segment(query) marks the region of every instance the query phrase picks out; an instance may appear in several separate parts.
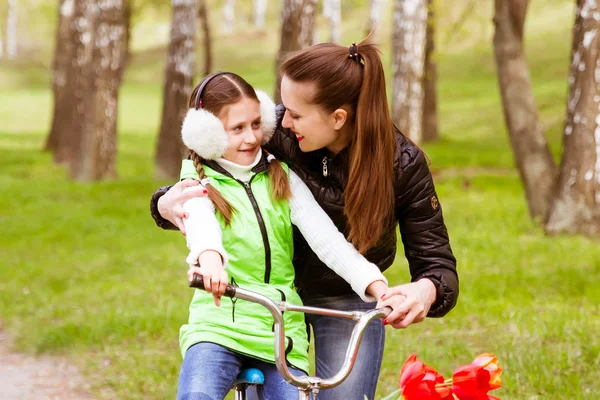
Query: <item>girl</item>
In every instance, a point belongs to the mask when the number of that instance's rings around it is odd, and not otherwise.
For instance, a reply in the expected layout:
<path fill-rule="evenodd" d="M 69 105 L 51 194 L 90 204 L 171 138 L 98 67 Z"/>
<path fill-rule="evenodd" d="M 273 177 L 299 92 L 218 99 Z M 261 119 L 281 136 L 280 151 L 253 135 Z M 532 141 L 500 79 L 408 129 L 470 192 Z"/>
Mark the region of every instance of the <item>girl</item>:
<path fill-rule="evenodd" d="M 389 112 L 383 66 L 377 47 L 366 40 L 348 47 L 330 43 L 319 44 L 294 54 L 283 63 L 279 72 L 282 77 L 281 92 L 284 105 L 277 108 L 277 128 L 266 148 L 289 165 L 307 185 L 317 201 L 338 227 L 366 257 L 383 271 L 392 265 L 396 252 L 396 229 L 399 228 L 412 281 L 389 290 L 406 296 L 404 302 L 391 313 L 387 321 L 395 328 L 405 328 L 428 317 L 442 317 L 455 306 L 459 291 L 456 262 L 451 249 L 441 207 L 424 153 L 394 128 Z M 374 304 L 364 304 L 345 281 L 328 270 L 306 243 L 304 237 L 294 234 L 294 263 L 299 293 L 305 305 L 351 310 L 372 309 Z M 319 399 L 363 400 L 365 395 L 370 399 L 374 398 L 383 353 L 385 334 L 382 324 L 372 323 L 364 335 L 354 369 L 346 381 L 334 389 L 321 393 Z M 334 318 L 310 315 L 307 319 L 314 332 L 317 376 L 329 377 L 343 362 L 343 345 L 350 336 L 353 324 Z M 151 212 L 159 227 L 185 230 L 181 221 L 183 203 L 189 198 L 202 195 L 201 189 L 193 188 L 185 194 L 182 189 L 195 184 L 188 180 L 169 187 L 160 188 L 152 197 Z"/>
<path fill-rule="evenodd" d="M 265 374 L 262 399 L 288 399 L 297 397 L 297 389 L 284 381 L 279 375 L 274 364 L 273 320 L 268 311 L 259 305 L 249 302 L 219 301 L 229 279 L 246 289 L 254 290 L 275 300 L 285 300 L 298 304 L 302 303 L 294 288 L 293 247 L 292 223 L 296 226 L 319 257 L 349 282 L 358 295 L 367 300 L 380 297 L 387 290 L 387 282 L 377 267 L 367 261 L 349 244 L 316 202 L 302 181 L 282 163 L 262 151 L 261 145 L 267 143 L 273 134 L 276 120 L 274 103 L 263 93 L 259 94 L 239 76 L 231 73 L 219 73 L 207 77 L 194 90 L 190 99 L 190 108 L 182 126 L 182 139 L 191 152 L 191 162 L 185 164 L 181 176 L 199 179 L 209 196 L 190 200 L 185 203 L 187 241 L 190 252 L 187 260 L 190 265 L 189 278 L 196 272 L 204 277 L 205 287 L 214 294 L 196 290 L 190 306 L 189 322 L 180 329 L 180 344 L 184 359 L 179 382 L 178 399 L 222 399 L 231 388 L 234 379 L 242 368 L 257 367 Z M 304 314 L 287 311 L 284 315 L 288 343 L 285 357 L 295 375 L 305 374 L 308 369 L 308 344 Z"/>

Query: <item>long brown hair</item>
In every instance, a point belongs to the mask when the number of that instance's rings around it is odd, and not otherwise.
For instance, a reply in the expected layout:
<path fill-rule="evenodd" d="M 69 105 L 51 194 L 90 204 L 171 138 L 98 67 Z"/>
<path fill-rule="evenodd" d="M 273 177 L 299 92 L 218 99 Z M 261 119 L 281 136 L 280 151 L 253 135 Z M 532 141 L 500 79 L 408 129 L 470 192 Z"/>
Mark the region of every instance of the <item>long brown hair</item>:
<path fill-rule="evenodd" d="M 345 191 L 345 206 L 344 210 L 349 226 L 349 239 L 361 253 L 376 245 L 389 226 L 394 214 L 394 187 L 393 182 L 394 172 L 395 130 L 390 114 L 387 100 L 385 78 L 379 50 L 368 38 L 358 44 L 358 58 L 349 57 L 349 47 L 331 43 L 318 44 L 294 54 L 281 64 L 280 73 L 295 82 L 306 82 L 315 84 L 315 95 L 310 101 L 331 113 L 345 104 L 352 108 L 348 123 L 354 123 L 354 129 L 349 150 L 350 161 L 348 185 Z"/>
<path fill-rule="evenodd" d="M 218 117 L 228 105 L 232 105 L 246 97 L 260 102 L 253 87 L 237 74 L 231 73 L 225 73 L 212 78 L 203 89 L 202 96 L 202 108 Z M 270 162 L 269 170 L 272 199 L 277 200 L 288 199 L 291 195 L 288 177 L 280 162 L 275 159 Z M 206 185 L 207 193 L 215 208 L 224 218 L 226 225 L 230 224 L 233 213 L 235 209 L 222 195 L 216 188 L 210 184 Z M 190 148 L 190 157 L 194 163 L 200 180 L 205 179 L 205 173 L 203 168 L 204 160 Z M 195 108 L 196 95 L 203 80 L 192 91 L 188 104 L 189 108 Z"/>

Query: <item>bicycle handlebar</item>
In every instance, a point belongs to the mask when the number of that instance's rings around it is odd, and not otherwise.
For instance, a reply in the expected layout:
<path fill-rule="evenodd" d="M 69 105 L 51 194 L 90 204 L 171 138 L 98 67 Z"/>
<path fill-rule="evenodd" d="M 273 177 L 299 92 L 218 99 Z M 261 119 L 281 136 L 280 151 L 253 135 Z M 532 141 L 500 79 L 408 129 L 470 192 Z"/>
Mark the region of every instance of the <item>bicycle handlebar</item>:
<path fill-rule="evenodd" d="M 298 306 L 282 301 L 273 301 L 265 296 L 253 291 L 248 290 L 229 284 L 226 289 L 225 296 L 250 301 L 261 305 L 269 310 L 274 319 L 275 347 L 275 364 L 280 375 L 288 382 L 302 389 L 324 389 L 336 387 L 348 377 L 355 363 L 360 342 L 366 326 L 374 319 L 386 317 L 390 312 L 391 308 L 369 310 L 365 312 L 354 311 L 350 312 L 313 307 Z M 333 377 L 325 379 L 308 376 L 296 376 L 289 371 L 285 359 L 285 328 L 282 313 L 286 311 L 294 311 L 347 318 L 357 321 L 350 338 L 344 362 L 340 370 Z M 192 281 L 189 283 L 189 287 L 205 290 L 202 276 L 194 273 Z"/>

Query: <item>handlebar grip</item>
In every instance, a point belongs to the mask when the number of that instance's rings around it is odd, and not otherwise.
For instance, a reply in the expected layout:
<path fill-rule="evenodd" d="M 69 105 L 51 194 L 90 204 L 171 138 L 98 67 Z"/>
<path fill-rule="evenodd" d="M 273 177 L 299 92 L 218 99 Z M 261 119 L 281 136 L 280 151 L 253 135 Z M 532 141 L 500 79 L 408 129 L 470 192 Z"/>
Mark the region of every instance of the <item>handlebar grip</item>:
<path fill-rule="evenodd" d="M 196 288 L 202 290 L 206 290 L 204 285 L 203 278 L 202 276 L 198 274 L 194 274 L 191 282 L 189 283 L 189 287 Z M 235 297 L 236 293 L 236 286 L 234 286 L 230 284 L 228 284 L 224 296 L 232 298 Z"/>

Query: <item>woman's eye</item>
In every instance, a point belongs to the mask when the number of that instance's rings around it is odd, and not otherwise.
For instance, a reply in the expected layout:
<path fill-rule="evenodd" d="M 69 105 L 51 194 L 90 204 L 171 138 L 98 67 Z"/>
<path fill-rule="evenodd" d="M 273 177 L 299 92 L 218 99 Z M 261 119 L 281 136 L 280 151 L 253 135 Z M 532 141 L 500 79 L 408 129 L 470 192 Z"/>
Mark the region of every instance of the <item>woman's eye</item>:
<path fill-rule="evenodd" d="M 300 118 L 299 116 L 295 115 L 291 115 L 292 119 L 297 120 Z"/>

